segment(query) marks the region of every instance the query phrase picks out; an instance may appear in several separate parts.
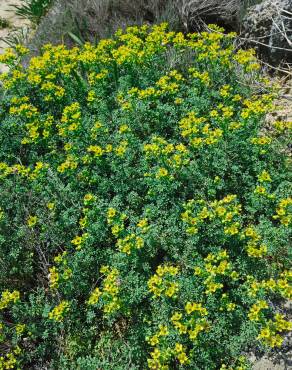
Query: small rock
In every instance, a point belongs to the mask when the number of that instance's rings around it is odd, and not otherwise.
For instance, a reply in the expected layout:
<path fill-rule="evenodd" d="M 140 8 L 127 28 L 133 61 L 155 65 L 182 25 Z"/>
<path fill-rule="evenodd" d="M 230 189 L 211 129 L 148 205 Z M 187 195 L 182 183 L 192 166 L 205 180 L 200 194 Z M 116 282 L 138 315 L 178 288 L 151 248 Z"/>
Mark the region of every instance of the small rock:
<path fill-rule="evenodd" d="M 272 361 L 265 357 L 263 357 L 263 358 L 256 362 L 253 367 L 253 370 L 285 370 L 285 365 L 283 364 L 274 364 Z"/>

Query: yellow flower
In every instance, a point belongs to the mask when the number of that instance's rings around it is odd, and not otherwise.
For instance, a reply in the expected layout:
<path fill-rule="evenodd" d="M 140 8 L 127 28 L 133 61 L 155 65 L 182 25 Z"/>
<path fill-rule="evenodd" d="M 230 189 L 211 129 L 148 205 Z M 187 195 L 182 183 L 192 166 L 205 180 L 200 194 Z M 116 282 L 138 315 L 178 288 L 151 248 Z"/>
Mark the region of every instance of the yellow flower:
<path fill-rule="evenodd" d="M 63 320 L 64 316 L 65 313 L 69 310 L 70 304 L 68 301 L 64 300 L 60 302 L 60 304 L 52 309 L 49 313 L 49 319 L 59 322 L 60 322 Z"/>
<path fill-rule="evenodd" d="M 266 255 L 267 251 L 268 250 L 266 245 L 262 244 L 259 247 L 256 243 L 252 242 L 249 242 L 247 245 L 247 252 L 248 256 L 252 257 L 256 257 L 258 258 L 263 256 Z"/>
<path fill-rule="evenodd" d="M 174 104 L 179 105 L 183 103 L 183 99 L 181 98 L 177 98 L 174 100 Z"/>
<path fill-rule="evenodd" d="M 92 153 L 97 157 L 98 157 L 102 156 L 104 151 L 103 150 L 100 146 L 94 145 L 92 145 L 87 148 L 87 151 Z"/>
<path fill-rule="evenodd" d="M 84 198 L 84 202 L 85 204 L 89 203 L 93 198 L 94 200 L 94 195 L 90 193 L 89 193 L 85 195 Z"/>
<path fill-rule="evenodd" d="M 262 186 L 257 186 L 255 190 L 254 189 L 254 193 L 259 194 L 266 194 L 266 188 Z"/>
<path fill-rule="evenodd" d="M 28 226 L 32 228 L 37 223 L 38 219 L 36 216 L 30 216 L 27 221 Z"/>
<path fill-rule="evenodd" d="M 170 283 L 169 287 L 164 291 L 166 292 L 164 292 L 166 296 L 171 297 L 177 292 L 178 288 L 178 283 L 177 283 L 171 282 L 173 283 Z"/>
<path fill-rule="evenodd" d="M 236 130 L 242 127 L 244 125 L 240 122 L 231 122 L 228 127 L 229 127 L 230 130 Z"/>
<path fill-rule="evenodd" d="M 226 227 L 224 229 L 224 233 L 228 235 L 235 235 L 239 233 L 239 223 L 237 222 L 231 225 L 232 226 Z"/>
<path fill-rule="evenodd" d="M 99 298 L 102 294 L 99 288 L 97 286 L 91 294 L 89 298 L 87 303 L 90 305 L 95 305 L 99 300 Z"/>
<path fill-rule="evenodd" d="M 203 270 L 199 267 L 195 267 L 194 272 L 195 275 L 201 275 L 202 271 Z"/>
<path fill-rule="evenodd" d="M 228 303 L 227 306 L 227 311 L 229 312 L 230 311 L 234 311 L 236 307 L 236 304 L 234 303 Z"/>
<path fill-rule="evenodd" d="M 167 336 L 169 333 L 168 329 L 166 325 L 159 325 L 159 331 L 158 335 L 161 336 Z"/>
<path fill-rule="evenodd" d="M 55 203 L 54 202 L 50 202 L 48 203 L 47 204 L 47 208 L 52 211 L 55 207 Z"/>
<path fill-rule="evenodd" d="M 172 315 L 171 320 L 172 322 L 173 320 L 173 322 L 181 320 L 182 316 L 182 314 L 178 312 L 176 312 Z"/>
<path fill-rule="evenodd" d="M 117 211 L 113 208 L 109 208 L 107 214 L 108 218 L 112 218 L 116 215 Z"/>
<path fill-rule="evenodd" d="M 17 324 L 15 327 L 15 328 L 17 335 L 19 335 L 23 333 L 25 329 L 26 325 L 24 324 Z"/>
<path fill-rule="evenodd" d="M 268 172 L 265 169 L 259 176 L 258 174 L 258 178 L 259 182 L 270 182 L 272 181 L 270 176 Z"/>
<path fill-rule="evenodd" d="M 50 268 L 49 269 L 49 275 L 50 287 L 53 289 L 58 287 L 59 275 L 57 268 L 54 266 Z"/>
<path fill-rule="evenodd" d="M 188 358 L 185 352 L 182 352 L 177 355 L 177 359 L 179 360 L 180 364 L 184 365 L 185 364 L 188 362 Z"/>
<path fill-rule="evenodd" d="M 17 44 L 15 47 L 15 49 L 18 54 L 19 55 L 23 56 L 24 55 L 28 53 L 29 53 L 29 49 L 24 46 L 20 44 Z"/>
<path fill-rule="evenodd" d="M 76 245 L 80 245 L 82 242 L 82 237 L 78 236 L 74 238 L 71 242 L 72 244 Z"/>
<path fill-rule="evenodd" d="M 168 174 L 168 170 L 165 168 L 159 168 L 159 169 L 156 174 L 156 178 L 166 177 Z"/>
<path fill-rule="evenodd" d="M 92 90 L 88 92 L 87 101 L 90 102 L 94 101 L 96 98 L 96 94 L 94 90 Z"/>
<path fill-rule="evenodd" d="M 252 321 L 259 321 L 259 318 L 260 320 L 259 314 L 262 309 L 264 309 L 268 308 L 268 303 L 267 305 L 266 301 L 261 300 L 257 302 L 250 308 L 250 310 L 248 314 L 248 318 Z"/>
<path fill-rule="evenodd" d="M 14 303 L 18 302 L 20 299 L 20 292 L 15 290 L 11 292 L 7 290 L 6 290 L 1 293 L 0 306 L 0 310 L 2 310 L 8 307 L 9 304 L 13 302 Z"/>
<path fill-rule="evenodd" d="M 85 233 L 80 236 L 76 236 L 75 238 L 71 240 L 71 243 L 76 246 L 76 249 L 79 250 L 81 249 L 81 245 L 83 244 L 86 239 L 88 235 L 89 234 Z"/>
<path fill-rule="evenodd" d="M 128 125 L 124 124 L 125 125 L 121 125 L 119 129 L 119 133 L 122 134 L 126 132 L 130 131 L 130 129 Z"/>
<path fill-rule="evenodd" d="M 143 229 L 147 227 L 148 225 L 148 221 L 147 219 L 143 219 L 141 220 L 137 223 L 137 225 L 138 227 Z"/>
<path fill-rule="evenodd" d="M 159 337 L 156 335 L 155 335 L 151 337 L 148 341 L 151 346 L 154 346 L 158 344 L 159 342 Z"/>
<path fill-rule="evenodd" d="M 179 353 L 183 351 L 183 345 L 180 343 L 176 343 L 175 346 L 175 352 Z"/>
<path fill-rule="evenodd" d="M 168 297 L 171 297 L 178 291 L 179 287 L 178 283 L 171 280 L 171 276 L 173 277 L 177 275 L 178 271 L 177 267 L 165 265 L 161 265 L 157 267 L 156 272 L 148 281 L 148 286 L 149 290 L 154 294 L 154 297 L 158 297 L 162 294 Z"/>
<path fill-rule="evenodd" d="M 219 114 L 217 110 L 216 110 L 211 110 L 209 115 L 211 116 L 209 117 L 214 117 L 212 118 L 217 117 L 219 116 Z"/>

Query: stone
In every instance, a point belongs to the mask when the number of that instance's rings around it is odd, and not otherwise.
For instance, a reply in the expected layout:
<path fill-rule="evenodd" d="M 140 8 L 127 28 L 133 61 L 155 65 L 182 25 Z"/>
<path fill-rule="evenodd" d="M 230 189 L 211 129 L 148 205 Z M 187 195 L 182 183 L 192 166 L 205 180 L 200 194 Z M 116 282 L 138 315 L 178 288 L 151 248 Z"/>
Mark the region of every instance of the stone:
<path fill-rule="evenodd" d="M 271 64 L 278 65 L 281 63 L 292 63 L 292 0 L 266 0 L 254 6 L 250 7 L 246 15 L 243 20 L 242 27 L 242 36 L 248 45 L 256 48 L 261 58 Z"/>

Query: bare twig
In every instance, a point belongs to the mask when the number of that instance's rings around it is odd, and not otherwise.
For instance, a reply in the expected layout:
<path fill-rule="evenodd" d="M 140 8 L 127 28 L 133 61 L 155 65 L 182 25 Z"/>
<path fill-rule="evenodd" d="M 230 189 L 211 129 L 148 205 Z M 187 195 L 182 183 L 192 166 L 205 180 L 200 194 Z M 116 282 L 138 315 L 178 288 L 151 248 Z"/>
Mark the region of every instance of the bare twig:
<path fill-rule="evenodd" d="M 273 66 L 268 63 L 261 60 L 261 63 L 269 67 L 270 68 L 286 74 L 292 76 L 292 73 L 287 70 L 288 69 L 284 69 L 277 67 Z"/>
<path fill-rule="evenodd" d="M 285 27 L 281 14 L 282 9 L 283 10 L 282 8 L 280 12 L 278 8 L 278 16 L 281 20 L 282 30 L 272 16 L 272 21 L 275 26 L 285 39 L 290 46 L 292 46 L 292 43 L 290 39 L 288 38 Z"/>
<path fill-rule="evenodd" d="M 285 9 L 282 9 L 282 12 L 286 13 L 290 15 L 292 15 L 292 12 L 289 11 Z"/>
<path fill-rule="evenodd" d="M 292 49 L 283 48 L 283 47 L 272 46 L 268 44 L 264 43 L 261 42 L 250 38 L 246 38 L 242 37 L 239 36 L 238 38 L 242 40 L 248 41 L 248 42 L 252 43 L 257 44 L 268 47 L 268 48 L 281 50 L 291 52 L 292 54 Z"/>

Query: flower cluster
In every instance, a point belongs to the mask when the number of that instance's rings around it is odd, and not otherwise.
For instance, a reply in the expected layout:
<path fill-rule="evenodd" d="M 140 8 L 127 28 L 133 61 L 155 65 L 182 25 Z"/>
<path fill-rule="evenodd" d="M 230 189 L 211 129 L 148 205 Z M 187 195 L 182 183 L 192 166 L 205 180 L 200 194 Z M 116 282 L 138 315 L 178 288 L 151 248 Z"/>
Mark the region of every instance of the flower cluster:
<path fill-rule="evenodd" d="M 88 236 L 88 233 L 84 233 L 81 235 L 79 235 L 75 237 L 75 238 L 71 240 L 71 243 L 76 246 L 76 250 L 80 250 L 85 242 Z"/>
<path fill-rule="evenodd" d="M 189 151 L 186 146 L 182 143 L 175 144 L 167 142 L 164 138 L 157 136 L 153 136 L 150 143 L 144 144 L 143 149 L 147 159 L 150 161 L 157 160 L 163 165 L 167 164 L 169 169 L 177 169 L 187 165 L 190 160 Z M 168 170 L 161 167 L 156 173 L 156 177 L 160 178 L 168 175 Z"/>
<path fill-rule="evenodd" d="M 9 175 L 16 175 L 27 178 L 29 180 L 33 180 L 31 181 L 37 180 L 47 173 L 48 165 L 42 162 L 37 162 L 31 167 L 27 167 L 23 165 L 17 164 L 12 165 L 10 166 L 5 163 L 0 163 L 0 171 L 2 171 L 2 173 L 0 177 L 4 178 L 8 176 Z"/>
<path fill-rule="evenodd" d="M 171 317 L 171 321 L 174 327 L 178 332 L 180 334 L 188 334 L 190 341 L 194 341 L 198 338 L 199 333 L 205 330 L 208 330 L 209 326 L 208 322 L 204 316 L 208 315 L 207 309 L 203 307 L 201 303 L 191 302 L 187 302 L 185 306 L 186 317 L 183 320 L 183 314 L 179 312 L 175 312 Z"/>
<path fill-rule="evenodd" d="M 212 145 L 217 143 L 222 136 L 224 132 L 219 128 L 214 128 L 213 130 L 205 117 L 198 117 L 196 112 L 192 111 L 187 114 L 187 116 L 180 121 L 179 124 L 182 136 L 187 138 L 193 147 L 199 147 L 205 145 Z"/>
<path fill-rule="evenodd" d="M 275 121 L 274 123 L 273 121 L 273 126 L 277 131 L 281 133 L 286 130 L 291 130 L 292 128 L 292 121 Z"/>
<path fill-rule="evenodd" d="M 0 358 L 0 369 L 2 370 L 15 369 L 18 364 L 17 356 L 21 354 L 21 349 L 18 345 L 16 348 L 11 351 L 7 353 L 2 355 L 1 353 Z"/>
<path fill-rule="evenodd" d="M 233 280 L 236 280 L 238 277 L 238 273 L 232 269 L 232 264 L 229 260 L 229 256 L 226 250 L 222 250 L 215 254 L 210 253 L 205 259 L 202 267 L 197 266 L 194 270 L 194 274 L 204 279 L 203 283 L 206 289 L 204 293 L 208 295 L 214 293 L 218 290 L 223 288 L 222 277 L 225 276 L 229 277 Z"/>
<path fill-rule="evenodd" d="M 266 301 L 262 300 L 258 301 L 250 308 L 250 310 L 248 316 L 251 321 L 259 321 L 260 319 L 259 315 L 261 311 L 261 310 L 269 308 L 268 307 L 268 305 Z"/>
<path fill-rule="evenodd" d="M 125 229 L 124 223 L 127 217 L 124 213 L 118 213 L 116 209 L 110 207 L 107 213 L 107 218 L 108 224 L 112 226 L 111 230 L 113 234 L 117 239 L 116 245 L 121 252 L 129 255 L 135 250 L 142 248 L 144 244 L 144 240 L 142 236 L 144 234 L 148 231 L 149 228 L 147 219 L 141 219 L 136 226 L 137 230 L 136 234 Z"/>
<path fill-rule="evenodd" d="M 283 342 L 283 337 L 278 333 L 282 333 L 284 331 L 291 331 L 292 329 L 292 323 L 285 320 L 284 319 L 283 315 L 279 314 L 275 314 L 274 320 L 269 320 L 266 325 L 261 330 L 259 336 L 258 334 L 258 339 L 260 340 L 266 345 L 273 348 L 276 347 L 281 347 L 281 346 Z"/>
<path fill-rule="evenodd" d="M 184 204 L 185 212 L 181 216 L 184 223 L 187 223 L 188 227 L 185 231 L 189 234 L 194 234 L 198 232 L 198 227 L 208 220 L 212 220 L 216 218 L 219 218 L 223 225 L 227 225 L 224 228 L 224 233 L 227 235 L 234 235 L 239 233 L 240 223 L 236 219 L 239 214 L 240 214 L 242 206 L 237 202 L 236 195 L 228 195 L 221 200 L 208 203 L 203 199 L 195 200 L 190 200 Z"/>
<path fill-rule="evenodd" d="M 64 316 L 68 311 L 70 307 L 70 302 L 66 301 L 67 300 L 62 300 L 59 305 L 55 306 L 49 313 L 48 318 L 49 316 L 49 319 L 54 321 L 59 322 L 63 321 L 64 317 Z"/>
<path fill-rule="evenodd" d="M 254 50 L 238 50 L 234 58 L 239 64 L 243 66 L 246 71 L 250 71 L 257 70 L 261 67 L 260 66 L 257 60 Z"/>
<path fill-rule="evenodd" d="M 270 194 L 269 191 L 271 186 L 270 184 L 272 181 L 270 174 L 265 170 L 258 175 L 258 183 L 254 191 L 255 194 L 259 194 L 258 195 L 267 197 L 269 199 L 274 199 L 275 197 L 275 195 L 274 194 Z"/>
<path fill-rule="evenodd" d="M 48 275 L 49 280 L 49 284 L 51 289 L 57 289 L 59 286 L 60 281 L 65 281 L 71 278 L 72 274 L 73 273 L 71 268 L 67 266 L 67 260 L 66 255 L 67 257 L 67 251 L 64 251 L 64 252 L 58 255 L 54 258 L 54 262 L 58 264 L 59 268 L 55 266 L 50 267 L 49 270 L 49 277 Z"/>
<path fill-rule="evenodd" d="M 71 132 L 77 131 L 79 127 L 81 122 L 81 115 L 79 103 L 76 102 L 68 106 L 66 106 L 63 112 L 62 116 L 61 121 L 58 128 L 58 132 L 60 136 L 66 136 Z"/>
<path fill-rule="evenodd" d="M 100 271 L 105 277 L 103 280 L 101 290 L 98 286 L 93 290 L 87 302 L 90 305 L 96 305 L 101 299 L 104 313 L 107 314 L 111 314 L 117 311 L 121 307 L 121 303 L 119 297 L 120 285 L 119 276 L 119 272 L 116 268 L 111 268 L 108 266 L 102 266 Z"/>
<path fill-rule="evenodd" d="M 248 276 L 247 282 L 248 284 L 248 292 L 251 297 L 256 297 L 260 291 L 268 291 L 280 294 L 283 297 L 287 299 L 291 299 L 292 295 L 292 289 L 291 285 L 292 271 L 283 271 L 277 279 L 273 278 L 266 280 L 258 281 L 251 276 Z"/>
<path fill-rule="evenodd" d="M 287 227 L 288 227 L 291 222 L 292 218 L 292 211 L 290 210 L 292 203 L 292 199 L 290 196 L 289 198 L 283 199 L 278 203 L 276 210 L 276 215 L 273 216 L 274 219 L 279 220 L 281 224 Z"/>
<path fill-rule="evenodd" d="M 145 89 L 132 88 L 126 93 L 130 97 L 129 101 L 125 100 L 120 96 L 120 100 L 121 104 L 125 104 L 125 102 L 128 102 L 129 108 L 133 105 L 131 101 L 134 98 L 141 100 L 146 99 L 154 99 L 158 97 L 162 96 L 166 94 L 177 94 L 180 86 L 179 83 L 184 81 L 183 76 L 176 70 L 171 70 L 167 75 L 163 76 L 155 83 L 155 87 L 149 87 Z"/>
<path fill-rule="evenodd" d="M 159 265 L 156 270 L 156 272 L 148 281 L 148 285 L 149 291 L 153 293 L 154 297 L 159 297 L 163 295 L 167 297 L 173 297 L 177 292 L 179 288 L 179 284 L 174 281 L 174 277 L 178 274 L 179 271 L 177 267 L 169 265 Z"/>
<path fill-rule="evenodd" d="M 176 358 L 182 366 L 190 362 L 186 352 L 186 348 L 180 343 L 176 342 L 174 348 L 166 344 L 165 339 L 171 335 L 177 334 L 181 341 L 187 335 L 191 341 L 196 342 L 200 333 L 209 330 L 210 325 L 205 317 L 208 315 L 208 311 L 203 307 L 201 303 L 192 302 L 188 301 L 184 308 L 184 312 L 174 312 L 170 319 L 171 324 L 169 327 L 166 325 L 160 325 L 158 331 L 153 336 L 145 338 L 149 344 L 154 347 L 153 351 L 150 353 L 151 357 L 148 361 L 148 365 L 150 369 L 164 368 L 168 369 L 171 358 Z"/>
<path fill-rule="evenodd" d="M 266 245 L 260 242 L 261 241 L 261 237 L 253 226 L 249 226 L 243 230 L 241 237 L 243 238 L 247 238 L 248 240 L 246 247 L 246 250 L 249 257 L 254 257 L 259 258 L 267 254 L 267 250 L 268 250 Z"/>
<path fill-rule="evenodd" d="M 15 303 L 19 301 L 20 299 L 20 292 L 15 290 L 11 292 L 7 290 L 6 290 L 1 293 L 0 306 L 0 310 L 2 310 L 8 307 L 11 303 Z"/>

